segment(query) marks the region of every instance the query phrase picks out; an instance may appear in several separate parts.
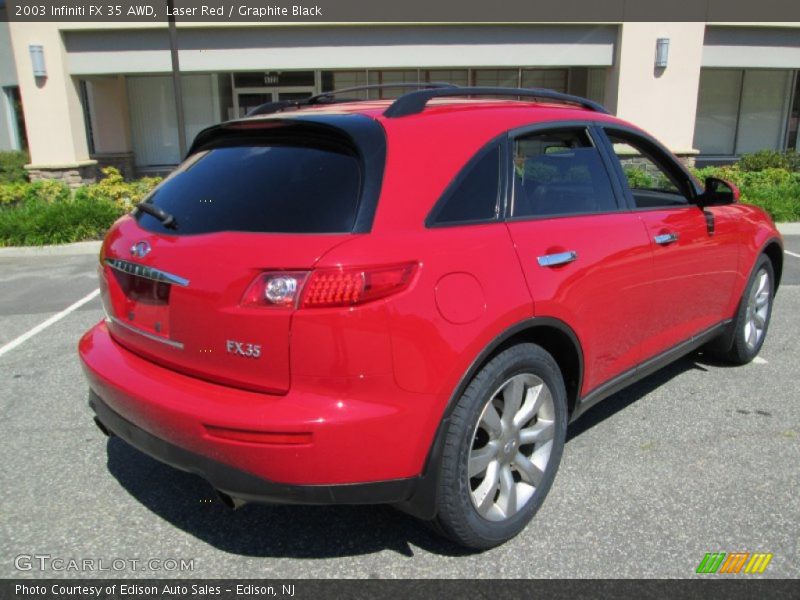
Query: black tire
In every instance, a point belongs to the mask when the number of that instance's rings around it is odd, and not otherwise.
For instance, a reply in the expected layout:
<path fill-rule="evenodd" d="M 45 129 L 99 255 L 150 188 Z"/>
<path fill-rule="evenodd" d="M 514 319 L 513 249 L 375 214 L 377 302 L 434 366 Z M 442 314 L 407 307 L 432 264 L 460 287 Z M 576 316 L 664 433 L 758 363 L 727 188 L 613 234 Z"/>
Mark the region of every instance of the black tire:
<path fill-rule="evenodd" d="M 718 357 L 732 364 L 743 365 L 752 361 L 758 354 L 766 338 L 772 311 L 772 301 L 774 297 L 774 273 L 772 263 L 767 256 L 761 255 L 755 265 L 742 295 L 732 327 L 732 345 L 725 351 L 716 353 Z M 752 308 L 750 304 L 754 289 L 758 288 L 764 273 L 768 276 L 767 284 L 768 296 L 763 331 L 755 344 L 748 343 L 747 336 L 748 330 L 746 326 L 750 318 Z"/>
<path fill-rule="evenodd" d="M 542 504 L 554 480 L 563 451 L 567 426 L 567 402 L 563 377 L 553 357 L 542 348 L 534 344 L 526 343 L 514 346 L 500 353 L 480 370 L 459 400 L 452 414 L 445 438 L 440 470 L 435 528 L 458 544 L 474 549 L 485 549 L 501 544 L 515 536 L 524 529 Z M 496 444 L 503 465 L 497 488 L 491 486 L 483 498 L 500 498 L 507 473 L 513 473 L 512 487 L 516 490 L 522 488 L 526 495 L 506 494 L 506 507 L 511 507 L 511 496 L 515 503 L 526 502 L 521 506 L 505 510 L 511 515 L 507 517 L 494 501 L 481 503 L 484 507 L 490 504 L 494 514 L 486 517 L 479 513 L 472 493 L 481 494 L 472 487 L 478 477 L 469 478 L 468 461 L 480 434 L 478 428 L 488 404 L 492 401 L 494 408 L 499 402 L 503 412 L 495 411 L 495 415 L 502 415 L 504 434 L 513 438 L 514 434 L 505 424 L 505 384 L 513 380 L 537 382 L 535 386 L 521 388 L 523 403 L 516 415 L 521 415 L 530 398 L 527 391 L 543 383 L 549 392 L 538 405 L 544 407 L 550 397 L 547 419 L 542 418 L 542 408 L 529 420 L 521 421 L 517 429 L 531 431 L 536 424 L 547 428 L 547 436 L 553 435 L 546 464 L 537 472 L 538 485 L 528 484 L 523 478 L 523 470 L 513 462 L 523 452 L 547 451 L 547 441 L 526 443 L 519 437 L 507 441 L 501 436 L 487 443 Z M 488 469 L 482 472 L 487 482 L 489 478 Z"/>

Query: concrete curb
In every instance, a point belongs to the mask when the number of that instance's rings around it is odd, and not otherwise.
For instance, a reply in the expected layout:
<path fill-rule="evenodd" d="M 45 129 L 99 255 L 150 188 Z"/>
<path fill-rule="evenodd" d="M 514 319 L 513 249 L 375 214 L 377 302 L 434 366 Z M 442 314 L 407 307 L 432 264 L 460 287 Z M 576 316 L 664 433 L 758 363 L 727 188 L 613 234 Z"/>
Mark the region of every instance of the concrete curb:
<path fill-rule="evenodd" d="M 782 235 L 800 235 L 800 222 L 791 222 L 789 223 L 779 223 L 776 225 L 778 229 Z"/>
<path fill-rule="evenodd" d="M 35 247 L 0 247 L 0 258 L 5 257 L 57 256 L 60 255 L 77 255 L 98 254 L 102 243 L 101 241 L 88 241 L 59 245 L 55 245 Z M 778 223 L 777 226 L 782 235 L 800 235 L 800 222 L 792 222 L 788 223 Z"/>
<path fill-rule="evenodd" d="M 0 247 L 0 258 L 11 257 L 25 257 L 71 255 L 82 255 L 99 254 L 102 241 L 86 241 L 60 245 L 21 247 Z"/>

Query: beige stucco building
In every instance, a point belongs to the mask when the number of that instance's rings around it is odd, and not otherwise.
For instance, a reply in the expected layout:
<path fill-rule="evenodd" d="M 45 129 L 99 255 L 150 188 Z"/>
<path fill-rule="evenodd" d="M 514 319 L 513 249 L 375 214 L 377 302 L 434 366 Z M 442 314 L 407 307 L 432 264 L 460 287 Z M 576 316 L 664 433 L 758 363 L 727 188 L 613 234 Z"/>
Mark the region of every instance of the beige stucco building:
<path fill-rule="evenodd" d="M 362 83 L 444 81 L 460 84 L 543 87 L 579 94 L 604 103 L 612 112 L 649 130 L 676 153 L 702 161 L 720 161 L 763 148 L 797 148 L 800 105 L 800 23 L 729 23 L 628 22 L 579 24 L 293 25 L 178 23 L 178 39 L 188 143 L 201 128 L 236 116 L 261 103 L 275 99 L 294 98 Z M 166 171 L 180 160 L 177 117 L 173 96 L 167 27 L 142 23 L 13 23 L 7 24 L 14 69 L 0 67 L 0 77 L 10 70 L 15 77 L 1 81 L 6 105 L 0 115 L 10 122 L 14 113 L 7 108 L 16 93 L 22 99 L 25 131 L 6 138 L 30 146 L 32 177 L 68 177 L 72 182 L 95 177 L 98 165 L 117 164 L 128 174 Z M 34 54 L 41 46 L 46 74 L 34 76 Z M 657 40 L 667 49 L 666 66 L 657 66 Z"/>

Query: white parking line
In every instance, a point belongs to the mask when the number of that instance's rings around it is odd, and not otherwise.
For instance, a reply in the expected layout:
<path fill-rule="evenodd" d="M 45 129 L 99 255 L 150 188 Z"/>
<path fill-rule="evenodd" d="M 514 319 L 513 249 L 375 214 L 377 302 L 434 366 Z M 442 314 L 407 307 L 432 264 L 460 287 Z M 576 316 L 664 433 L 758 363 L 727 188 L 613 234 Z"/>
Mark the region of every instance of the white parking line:
<path fill-rule="evenodd" d="M 768 364 L 768 361 L 767 361 L 759 356 L 755 356 L 757 357 L 754 357 L 752 362 L 756 364 Z"/>
<path fill-rule="evenodd" d="M 793 252 L 788 250 L 784 250 L 785 254 L 798 258 L 800 258 L 800 254 L 796 253 Z"/>
<path fill-rule="evenodd" d="M 73 312 L 99 295 L 99 289 L 95 289 L 94 291 L 63 310 L 44 321 L 0 348 L 0 356 L 5 354 L 24 343 L 26 341 Z"/>

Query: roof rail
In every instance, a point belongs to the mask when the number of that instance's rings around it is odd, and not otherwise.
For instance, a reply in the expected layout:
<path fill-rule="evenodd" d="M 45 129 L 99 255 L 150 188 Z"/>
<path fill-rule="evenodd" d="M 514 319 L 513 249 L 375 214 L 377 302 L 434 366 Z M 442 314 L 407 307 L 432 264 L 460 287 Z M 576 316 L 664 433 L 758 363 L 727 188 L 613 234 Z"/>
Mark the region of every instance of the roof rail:
<path fill-rule="evenodd" d="M 248 112 L 246 116 L 253 116 L 277 113 L 288 109 L 314 105 L 342 102 L 366 101 L 352 98 L 336 99 L 335 96 L 345 93 L 396 88 L 413 88 L 417 90 L 448 89 L 459 89 L 454 84 L 435 82 L 414 82 L 412 83 L 400 83 L 374 84 L 340 89 L 326 92 L 307 98 L 291 100 L 281 100 L 260 105 Z"/>
<path fill-rule="evenodd" d="M 500 96 L 517 97 L 523 97 L 556 101 L 561 103 L 577 105 L 600 113 L 609 114 L 608 110 L 598 103 L 581 97 L 542 88 L 515 88 L 493 87 L 456 87 L 446 88 L 426 89 L 407 93 L 400 97 L 384 111 L 383 115 L 388 118 L 395 118 L 421 113 L 430 99 L 445 97 Z"/>

